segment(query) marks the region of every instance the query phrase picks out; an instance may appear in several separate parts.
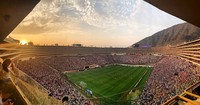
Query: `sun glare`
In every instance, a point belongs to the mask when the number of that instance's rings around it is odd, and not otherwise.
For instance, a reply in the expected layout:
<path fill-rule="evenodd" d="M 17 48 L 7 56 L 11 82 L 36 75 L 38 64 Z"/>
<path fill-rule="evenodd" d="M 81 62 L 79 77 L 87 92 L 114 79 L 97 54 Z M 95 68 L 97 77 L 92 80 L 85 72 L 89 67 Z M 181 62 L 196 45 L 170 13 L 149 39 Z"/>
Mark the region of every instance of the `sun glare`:
<path fill-rule="evenodd" d="M 27 45 L 28 44 L 27 40 L 20 40 L 20 44 L 23 45 Z"/>

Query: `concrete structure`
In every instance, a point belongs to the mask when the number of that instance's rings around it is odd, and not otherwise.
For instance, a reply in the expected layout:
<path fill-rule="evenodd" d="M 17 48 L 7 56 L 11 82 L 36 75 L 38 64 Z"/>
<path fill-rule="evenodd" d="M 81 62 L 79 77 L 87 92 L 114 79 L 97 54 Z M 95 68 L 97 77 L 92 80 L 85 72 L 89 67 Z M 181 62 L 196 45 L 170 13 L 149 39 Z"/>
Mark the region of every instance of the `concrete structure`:
<path fill-rule="evenodd" d="M 200 27 L 200 8 L 199 4 L 200 6 L 200 1 L 198 0 L 158 0 L 160 1 L 156 0 L 144 0 L 147 2 L 170 14 L 175 16 L 188 22 L 199 27 Z"/>

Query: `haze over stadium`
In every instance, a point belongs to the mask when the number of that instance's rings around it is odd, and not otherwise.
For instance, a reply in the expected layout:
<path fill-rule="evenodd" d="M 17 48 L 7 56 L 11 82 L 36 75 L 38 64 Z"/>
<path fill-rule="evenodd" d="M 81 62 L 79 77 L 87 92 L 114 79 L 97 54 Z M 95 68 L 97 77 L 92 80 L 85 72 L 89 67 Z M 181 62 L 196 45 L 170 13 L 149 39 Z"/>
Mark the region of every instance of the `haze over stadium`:
<path fill-rule="evenodd" d="M 159 31 L 167 28 L 176 24 L 183 23 L 184 21 L 173 16 L 165 12 L 160 10 L 153 6 L 142 0 L 41 0 L 31 13 L 20 23 L 10 35 L 11 37 L 22 40 L 23 39 L 30 40 L 34 42 L 34 44 L 39 44 L 41 45 L 46 44 L 51 45 L 57 43 L 61 45 L 71 45 L 75 43 L 80 43 L 86 46 L 111 47 L 109 46 L 118 47 L 127 47 L 138 41 Z"/>

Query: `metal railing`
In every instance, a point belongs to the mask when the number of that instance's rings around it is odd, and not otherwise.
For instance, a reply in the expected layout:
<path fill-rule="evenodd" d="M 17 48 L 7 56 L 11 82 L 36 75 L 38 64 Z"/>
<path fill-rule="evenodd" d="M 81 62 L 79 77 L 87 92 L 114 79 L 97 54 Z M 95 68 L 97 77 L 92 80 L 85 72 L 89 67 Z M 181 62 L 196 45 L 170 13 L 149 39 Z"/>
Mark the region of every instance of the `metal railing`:
<path fill-rule="evenodd" d="M 21 95 L 28 105 L 62 105 L 62 102 L 59 100 L 52 97 L 48 95 L 48 91 L 46 89 L 33 79 L 18 69 L 14 67 L 13 69 L 13 73 L 10 73 L 11 80 Z"/>

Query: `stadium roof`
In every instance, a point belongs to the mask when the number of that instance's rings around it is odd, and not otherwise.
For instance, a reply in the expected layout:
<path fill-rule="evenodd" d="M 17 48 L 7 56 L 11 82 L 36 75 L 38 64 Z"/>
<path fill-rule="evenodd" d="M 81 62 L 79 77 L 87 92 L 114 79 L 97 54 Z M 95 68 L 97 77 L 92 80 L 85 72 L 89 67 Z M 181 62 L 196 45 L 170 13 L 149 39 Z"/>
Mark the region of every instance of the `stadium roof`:
<path fill-rule="evenodd" d="M 0 42 L 1 42 L 5 39 L 7 35 L 9 35 L 20 22 L 28 15 L 40 0 L 1 0 L 0 3 Z"/>
<path fill-rule="evenodd" d="M 147 2 L 164 11 L 175 16 L 188 22 L 199 27 L 200 27 L 200 0 L 144 0 Z"/>

